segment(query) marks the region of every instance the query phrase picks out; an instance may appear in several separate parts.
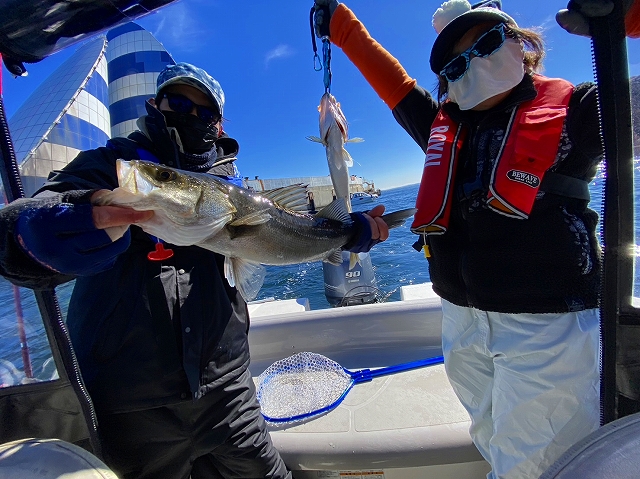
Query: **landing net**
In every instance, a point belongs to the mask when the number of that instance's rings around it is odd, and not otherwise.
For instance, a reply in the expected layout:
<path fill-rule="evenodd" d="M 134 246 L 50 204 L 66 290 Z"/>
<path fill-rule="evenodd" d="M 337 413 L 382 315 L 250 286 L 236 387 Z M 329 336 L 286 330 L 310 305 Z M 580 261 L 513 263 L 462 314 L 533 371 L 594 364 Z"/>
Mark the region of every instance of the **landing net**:
<path fill-rule="evenodd" d="M 353 384 L 353 378 L 338 363 L 319 354 L 308 352 L 301 352 L 284 359 L 275 362 L 257 377 L 257 395 L 263 415 L 268 422 L 277 423 L 295 422 L 328 411 L 339 404 Z"/>

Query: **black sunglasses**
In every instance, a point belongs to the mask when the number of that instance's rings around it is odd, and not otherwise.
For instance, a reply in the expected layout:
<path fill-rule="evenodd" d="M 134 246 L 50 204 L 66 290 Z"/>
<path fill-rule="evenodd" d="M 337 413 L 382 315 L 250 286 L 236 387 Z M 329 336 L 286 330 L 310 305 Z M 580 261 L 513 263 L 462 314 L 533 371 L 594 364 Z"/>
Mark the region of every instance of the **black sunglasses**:
<path fill-rule="evenodd" d="M 196 104 L 190 99 L 183 95 L 175 93 L 165 92 L 160 96 L 160 101 L 165 98 L 168 100 L 169 107 L 175 112 L 189 114 L 193 111 L 194 107 L 196 108 L 197 115 L 199 119 L 208 124 L 213 124 L 217 123 L 221 120 L 221 116 L 217 109 Z"/>
<path fill-rule="evenodd" d="M 497 51 L 503 45 L 506 36 L 504 23 L 500 23 L 481 35 L 471 47 L 455 57 L 445 65 L 439 74 L 450 82 L 454 82 L 460 79 L 465 74 L 469 67 L 471 54 L 478 57 L 486 57 Z"/>

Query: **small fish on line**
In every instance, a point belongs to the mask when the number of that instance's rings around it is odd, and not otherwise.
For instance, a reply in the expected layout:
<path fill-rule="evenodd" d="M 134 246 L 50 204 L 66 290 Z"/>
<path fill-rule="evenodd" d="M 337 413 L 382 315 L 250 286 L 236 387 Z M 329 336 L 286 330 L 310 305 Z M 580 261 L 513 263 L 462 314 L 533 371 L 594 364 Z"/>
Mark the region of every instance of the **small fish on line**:
<path fill-rule="evenodd" d="M 325 145 L 327 160 L 336 198 L 344 198 L 348 213 L 352 211 L 351 207 L 349 185 L 349 167 L 353 166 L 353 159 L 344 147 L 345 143 L 352 142 L 363 142 L 362 138 L 348 138 L 348 123 L 339 103 L 333 95 L 327 92 L 322 97 L 318 108 L 319 114 L 319 121 L 320 137 L 309 136 L 305 138 Z"/>

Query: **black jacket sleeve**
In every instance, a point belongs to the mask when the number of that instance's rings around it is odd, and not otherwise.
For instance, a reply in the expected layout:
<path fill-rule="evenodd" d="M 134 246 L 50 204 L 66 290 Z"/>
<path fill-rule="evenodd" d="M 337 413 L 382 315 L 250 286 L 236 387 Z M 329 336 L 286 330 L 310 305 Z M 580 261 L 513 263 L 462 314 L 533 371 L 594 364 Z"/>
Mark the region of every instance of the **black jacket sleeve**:
<path fill-rule="evenodd" d="M 570 100 L 566 123 L 567 134 L 571 143 L 571 148 L 575 154 L 569 155 L 557 165 L 556 172 L 569 175 L 589 181 L 595 177 L 598 166 L 603 157 L 603 143 L 600 126 L 597 87 L 594 83 L 589 82 L 577 85 Z"/>
<path fill-rule="evenodd" d="M 416 142 L 425 153 L 427 148 L 430 134 L 431 126 L 439 110 L 439 106 L 430 93 L 418 85 L 416 85 L 398 104 L 392 111 L 394 117 L 398 122 Z"/>
<path fill-rule="evenodd" d="M 113 189 L 118 185 L 115 167 L 116 153 L 108 148 L 101 148 L 81 153 L 62 170 L 51 173 L 47 182 L 35 193 L 34 198 L 24 198 L 14 201 L 0 210 L 0 274 L 15 285 L 35 289 L 48 289 L 72 280 L 74 276 L 64 275 L 41 265 L 26 254 L 17 242 L 15 228 L 17 219 L 21 212 L 27 209 L 42 208 L 61 203 L 79 204 L 88 203 L 93 192 L 99 189 Z"/>
<path fill-rule="evenodd" d="M 91 196 L 95 190 L 76 190 L 65 193 L 52 195 L 44 198 L 22 198 L 14 201 L 0 210 L 0 274 L 15 285 L 35 289 L 49 289 L 74 279 L 73 276 L 62 274 L 43 266 L 26 254 L 17 242 L 15 227 L 17 219 L 21 212 L 29 209 L 42 208 L 61 203 L 77 204 L 88 203 Z"/>

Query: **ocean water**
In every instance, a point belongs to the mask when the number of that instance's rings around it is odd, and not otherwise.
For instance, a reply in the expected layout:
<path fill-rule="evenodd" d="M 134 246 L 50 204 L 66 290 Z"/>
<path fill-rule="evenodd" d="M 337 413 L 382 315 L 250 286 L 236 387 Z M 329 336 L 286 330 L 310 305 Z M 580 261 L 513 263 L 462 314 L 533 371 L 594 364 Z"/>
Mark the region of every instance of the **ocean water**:
<path fill-rule="evenodd" d="M 376 295 L 379 300 L 400 301 L 400 286 L 428 282 L 429 280 L 427 261 L 422 254 L 411 247 L 418 237 L 409 231 L 411 218 L 402 226 L 391 230 L 389 239 L 371 249 L 370 256 L 376 280 L 376 288 L 380 291 Z M 268 267 L 265 283 L 256 300 L 271 298 L 282 299 L 308 298 L 311 309 L 323 309 L 331 307 L 325 296 L 323 269 L 321 261 L 281 267 Z M 369 210 L 377 204 L 384 204 L 387 212 L 414 207 L 419 184 L 414 184 L 384 191 L 373 203 L 362 205 L 354 210 Z"/>
<path fill-rule="evenodd" d="M 24 378 L 24 366 L 21 345 L 28 349 L 34 377 L 48 380 L 55 371 L 51 369 L 50 355 L 42 323 L 33 293 L 29 289 L 16 288 L 0 277 L 0 386 L 17 383 Z M 375 246 L 369 254 L 375 275 L 378 301 L 400 301 L 400 286 L 429 282 L 428 263 L 422 254 L 411 247 L 418 237 L 409 231 L 411 218 L 402 226 L 392 230 L 388 240 Z M 323 269 L 321 261 L 282 267 L 268 267 L 265 283 L 256 300 L 308 298 L 312 310 L 332 307 L 325 296 Z M 381 196 L 373 203 L 359 209 L 369 209 L 379 203 L 384 204 L 387 212 L 414 207 L 419 184 L 414 184 L 393 189 L 383 190 Z M 592 197 L 591 207 L 601 213 L 603 177 L 601 173 L 590 186 Z M 74 282 L 56 288 L 62 311 L 65 315 L 67 304 Z M 25 341 L 21 340 L 19 322 L 24 324 Z M 640 181 L 636 181 L 636 197 L 640 197 Z M 636 211 L 636 225 L 640 225 L 639 207 Z"/>

